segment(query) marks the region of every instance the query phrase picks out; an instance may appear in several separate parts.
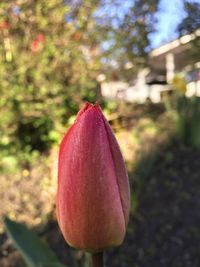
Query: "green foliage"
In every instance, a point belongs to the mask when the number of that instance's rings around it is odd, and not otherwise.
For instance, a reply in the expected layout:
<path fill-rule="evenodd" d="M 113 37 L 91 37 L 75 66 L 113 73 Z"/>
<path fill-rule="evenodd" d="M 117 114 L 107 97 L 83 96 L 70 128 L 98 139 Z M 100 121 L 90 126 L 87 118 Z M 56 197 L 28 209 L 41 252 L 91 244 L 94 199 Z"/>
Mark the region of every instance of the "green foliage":
<path fill-rule="evenodd" d="M 47 244 L 39 239 L 36 235 L 35 233 L 30 230 L 24 225 L 20 223 L 15 222 L 7 218 L 4 221 L 8 235 L 12 240 L 17 249 L 20 251 L 28 266 L 33 267 L 64 267 L 58 260 L 56 256 L 53 251 L 49 248 Z"/>
<path fill-rule="evenodd" d="M 3 163 L 1 166 L 2 171 L 7 165 L 8 159 L 12 157 L 14 163 L 10 171 L 15 170 L 14 166 L 23 161 L 31 162 L 35 157 L 39 153 L 48 151 L 52 144 L 58 141 L 59 137 L 56 133 L 66 124 L 68 119 L 78 111 L 81 103 L 86 100 L 94 102 L 97 84 L 96 79 L 100 66 L 98 53 L 96 51 L 95 23 L 91 15 L 97 4 L 87 0 L 87 6 L 82 5 L 75 19 L 70 18 L 72 11 L 72 6 L 68 5 L 63 0 L 43 1 L 30 1 L 19 1 L 5 2 L 0 4 L 0 56 L 1 60 L 0 69 L 1 76 L 0 79 L 1 89 L 0 110 L 1 114 L 0 123 L 0 158 Z"/>
<path fill-rule="evenodd" d="M 137 69 L 124 70 L 125 64 L 129 61 L 138 66 L 145 62 L 149 43 L 149 34 L 154 30 L 154 15 L 157 9 L 159 0 L 153 1 L 139 0 L 130 2 L 130 8 L 126 8 L 123 16 L 119 16 L 118 7 L 125 5 L 117 0 L 112 2 L 100 0 L 89 0 L 79 1 L 75 4 L 71 1 L 56 0 L 48 1 L 19 1 L 3 1 L 0 5 L 0 74 L 1 93 L 0 106 L 0 161 L 4 163 L 0 167 L 2 171 L 8 164 L 8 158 L 12 159 L 13 165 L 9 167 L 9 172 L 15 171 L 15 166 L 32 162 L 40 153 L 47 152 L 54 143 L 58 142 L 59 136 L 58 132 L 63 132 L 62 128 L 79 109 L 83 101 L 94 102 L 101 99 L 100 88 L 96 78 L 102 71 L 107 72 L 108 76 L 113 72 L 112 61 L 116 60 L 120 75 L 131 78 Z M 109 12 L 104 12 L 105 9 L 116 10 L 111 17 Z M 107 51 L 101 49 L 106 41 L 109 47 Z M 107 105 L 103 101 L 103 106 Z"/>
<path fill-rule="evenodd" d="M 193 147 L 200 148 L 200 119 L 199 121 L 200 115 L 200 98 L 198 97 L 187 98 L 183 96 L 178 99 L 177 106 L 177 112 L 178 116 L 177 121 L 177 131 L 178 135 L 184 143 L 189 144 L 187 145 L 192 145 Z"/>

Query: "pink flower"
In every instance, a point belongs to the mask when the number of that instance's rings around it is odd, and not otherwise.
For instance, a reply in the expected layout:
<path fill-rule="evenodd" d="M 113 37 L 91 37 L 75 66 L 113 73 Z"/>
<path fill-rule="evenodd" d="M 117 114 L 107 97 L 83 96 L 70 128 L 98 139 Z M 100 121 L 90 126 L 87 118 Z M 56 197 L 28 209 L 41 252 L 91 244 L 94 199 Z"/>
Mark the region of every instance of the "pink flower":
<path fill-rule="evenodd" d="M 58 222 L 65 239 L 72 247 L 78 248 L 94 252 L 101 251 L 109 247 L 120 245 L 123 241 L 128 223 L 130 204 L 130 197 L 128 177 L 124 162 L 116 139 L 98 104 L 94 105 L 87 103 L 79 113 L 75 122 L 64 137 L 60 146 L 58 170 L 57 214 Z"/>

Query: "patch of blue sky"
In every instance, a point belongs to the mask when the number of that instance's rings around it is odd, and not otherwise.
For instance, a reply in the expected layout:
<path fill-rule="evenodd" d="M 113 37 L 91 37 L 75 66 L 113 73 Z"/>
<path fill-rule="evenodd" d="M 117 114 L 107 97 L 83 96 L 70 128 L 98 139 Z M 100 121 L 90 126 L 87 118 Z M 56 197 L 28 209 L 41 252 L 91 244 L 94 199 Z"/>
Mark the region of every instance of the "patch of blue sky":
<path fill-rule="evenodd" d="M 120 22 L 123 21 L 124 18 L 128 11 L 132 5 L 133 0 L 129 0 L 121 1 L 123 0 L 118 0 L 114 2 L 110 0 L 103 0 L 102 3 L 101 7 L 95 11 L 94 15 L 97 19 L 100 18 L 102 24 L 102 20 L 104 17 L 106 21 L 108 20 L 112 25 L 113 28 L 116 29 L 118 28 Z"/>
<path fill-rule="evenodd" d="M 157 28 L 156 32 L 155 32 L 150 35 L 151 43 L 152 47 L 157 47 L 164 43 L 166 43 L 176 38 L 177 38 L 178 34 L 176 30 L 178 25 L 185 16 L 184 7 L 184 1 L 182 0 L 161 0 L 159 7 L 159 10 L 156 15 L 157 21 Z"/>

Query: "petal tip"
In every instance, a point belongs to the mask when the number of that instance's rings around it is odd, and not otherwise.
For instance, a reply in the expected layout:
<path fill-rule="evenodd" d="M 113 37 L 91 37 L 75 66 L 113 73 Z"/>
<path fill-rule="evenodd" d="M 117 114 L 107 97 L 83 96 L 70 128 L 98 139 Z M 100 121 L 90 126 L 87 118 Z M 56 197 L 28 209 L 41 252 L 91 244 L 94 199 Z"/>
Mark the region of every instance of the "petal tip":
<path fill-rule="evenodd" d="M 99 103 L 97 102 L 94 104 L 87 102 L 86 102 L 81 110 L 78 112 L 76 120 L 82 116 L 86 111 L 91 110 L 91 111 L 94 110 L 92 111 L 99 110 L 97 111 L 101 110 Z"/>

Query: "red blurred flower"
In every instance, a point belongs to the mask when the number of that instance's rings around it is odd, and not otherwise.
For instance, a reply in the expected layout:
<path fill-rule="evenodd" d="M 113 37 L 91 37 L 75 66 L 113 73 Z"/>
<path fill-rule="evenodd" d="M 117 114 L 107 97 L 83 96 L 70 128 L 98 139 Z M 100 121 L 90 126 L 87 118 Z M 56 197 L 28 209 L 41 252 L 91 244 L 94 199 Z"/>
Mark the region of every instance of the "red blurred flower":
<path fill-rule="evenodd" d="M 4 30 L 9 28 L 10 24 L 9 26 L 9 22 L 5 21 L 1 21 L 0 24 L 0 29 Z"/>
<path fill-rule="evenodd" d="M 31 43 L 31 48 L 32 52 L 37 52 L 39 49 L 39 42 L 37 40 L 33 40 Z"/>
<path fill-rule="evenodd" d="M 57 212 L 57 216 L 60 228 L 66 240 L 71 246 L 94 252 L 100 251 L 112 246 L 116 246 L 122 243 L 125 233 L 128 221 L 130 204 L 129 198 L 129 185 L 127 173 L 119 147 L 113 133 L 98 104 L 94 105 L 87 103 L 79 113 L 75 122 L 64 137 L 60 146 L 58 172 Z"/>
<path fill-rule="evenodd" d="M 45 38 L 43 34 L 41 32 L 39 35 L 38 33 L 37 40 L 37 41 L 42 43 L 43 41 L 44 43 Z"/>
<path fill-rule="evenodd" d="M 77 31 L 77 33 L 76 31 L 73 35 L 73 39 L 77 41 L 79 41 L 81 39 L 82 35 L 82 33 Z"/>
<path fill-rule="evenodd" d="M 31 46 L 32 53 L 33 52 L 38 52 L 42 46 L 40 45 L 44 42 L 45 38 L 44 35 L 40 33 L 40 35 L 39 33 L 36 39 L 32 41 Z"/>

